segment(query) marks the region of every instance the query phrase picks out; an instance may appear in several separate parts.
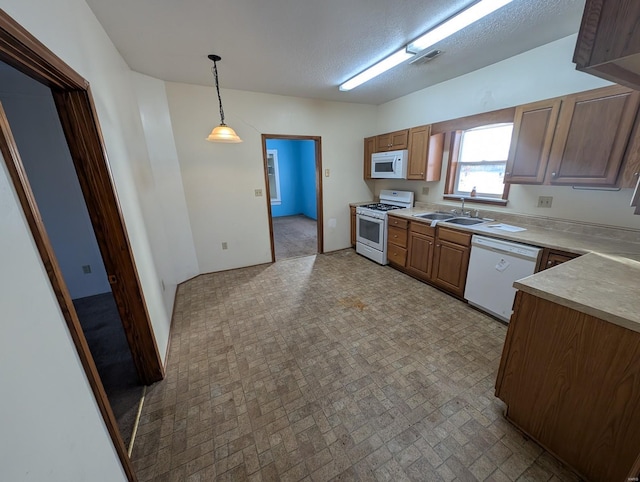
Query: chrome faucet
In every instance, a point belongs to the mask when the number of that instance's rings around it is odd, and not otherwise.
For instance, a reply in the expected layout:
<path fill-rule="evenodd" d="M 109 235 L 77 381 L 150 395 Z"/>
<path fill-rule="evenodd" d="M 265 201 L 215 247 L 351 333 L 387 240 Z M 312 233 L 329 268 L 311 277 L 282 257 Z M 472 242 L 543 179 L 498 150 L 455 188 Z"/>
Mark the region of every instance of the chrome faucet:
<path fill-rule="evenodd" d="M 457 215 L 470 217 L 471 215 L 471 211 L 467 211 L 465 212 L 464 208 L 465 202 L 465 198 L 461 196 L 460 200 L 462 204 L 461 206 L 461 210 L 459 211 L 456 209 L 452 209 L 451 212 L 454 215 L 459 216 Z"/>

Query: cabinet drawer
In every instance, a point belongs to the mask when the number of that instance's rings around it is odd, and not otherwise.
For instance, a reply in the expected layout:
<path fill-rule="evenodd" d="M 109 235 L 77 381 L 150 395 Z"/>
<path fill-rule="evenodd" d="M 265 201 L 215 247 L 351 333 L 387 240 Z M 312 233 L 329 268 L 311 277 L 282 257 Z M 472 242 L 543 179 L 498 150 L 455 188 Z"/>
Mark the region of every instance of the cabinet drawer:
<path fill-rule="evenodd" d="M 407 255 L 407 250 L 392 243 L 388 241 L 388 251 L 387 256 L 389 262 L 400 266 L 405 267 L 406 263 Z"/>
<path fill-rule="evenodd" d="M 435 237 L 435 228 L 427 224 L 419 222 L 411 222 L 410 231 L 428 236 Z"/>
<path fill-rule="evenodd" d="M 438 229 L 438 239 L 443 241 L 447 241 L 458 244 L 464 246 L 470 246 L 471 242 L 471 234 L 458 231 L 446 228 L 440 227 Z"/>
<path fill-rule="evenodd" d="M 391 227 L 396 227 L 404 229 L 406 229 L 408 225 L 408 220 L 406 219 L 401 218 L 392 216 L 388 216 L 388 226 Z"/>
<path fill-rule="evenodd" d="M 394 244 L 401 247 L 406 248 L 407 246 L 407 230 L 405 229 L 392 226 L 389 226 L 388 231 L 388 243 Z"/>

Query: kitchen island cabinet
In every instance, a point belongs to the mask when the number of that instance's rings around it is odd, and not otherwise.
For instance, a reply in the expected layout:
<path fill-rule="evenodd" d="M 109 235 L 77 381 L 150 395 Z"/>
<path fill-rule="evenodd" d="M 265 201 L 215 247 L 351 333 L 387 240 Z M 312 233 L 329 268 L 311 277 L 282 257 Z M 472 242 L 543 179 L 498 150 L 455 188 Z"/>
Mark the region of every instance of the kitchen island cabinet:
<path fill-rule="evenodd" d="M 640 316 L 636 282 L 640 274 L 640 262 L 592 254 L 588 254 L 555 268 L 518 281 L 514 285 L 518 290 L 514 310 L 508 329 L 496 383 L 496 395 L 507 404 L 506 415 L 508 419 L 587 480 L 594 481 L 618 481 L 635 480 L 640 471 Z"/>

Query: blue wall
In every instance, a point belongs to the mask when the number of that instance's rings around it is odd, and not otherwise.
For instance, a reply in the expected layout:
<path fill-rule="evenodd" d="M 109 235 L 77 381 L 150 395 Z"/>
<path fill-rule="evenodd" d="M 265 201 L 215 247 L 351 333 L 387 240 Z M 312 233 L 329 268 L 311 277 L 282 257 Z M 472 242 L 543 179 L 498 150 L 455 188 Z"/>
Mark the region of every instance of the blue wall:
<path fill-rule="evenodd" d="M 317 212 L 315 182 L 315 143 L 311 140 L 297 140 L 267 139 L 267 149 L 274 149 L 278 151 L 278 162 L 280 182 L 280 189 L 281 205 L 272 204 L 272 217 L 278 217 L 302 214 L 313 219 L 317 219 Z"/>

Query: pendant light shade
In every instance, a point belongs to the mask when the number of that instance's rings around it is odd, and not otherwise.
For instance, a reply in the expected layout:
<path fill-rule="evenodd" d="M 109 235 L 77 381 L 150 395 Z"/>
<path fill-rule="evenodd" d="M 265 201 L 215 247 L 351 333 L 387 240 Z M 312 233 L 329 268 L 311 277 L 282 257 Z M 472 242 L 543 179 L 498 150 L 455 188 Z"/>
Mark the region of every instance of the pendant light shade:
<path fill-rule="evenodd" d="M 217 66 L 217 61 L 221 61 L 221 57 L 217 55 L 212 54 L 207 57 L 214 62 L 212 70 L 214 77 L 219 104 L 220 116 L 220 125 L 214 128 L 206 139 L 206 140 L 211 142 L 232 143 L 240 143 L 242 140 L 231 127 L 227 126 L 224 121 L 224 112 L 220 93 Z"/>
<path fill-rule="evenodd" d="M 236 143 L 242 142 L 242 140 L 236 133 L 232 128 L 224 124 L 221 124 L 213 129 L 212 131 L 206 139 L 211 142 Z"/>

